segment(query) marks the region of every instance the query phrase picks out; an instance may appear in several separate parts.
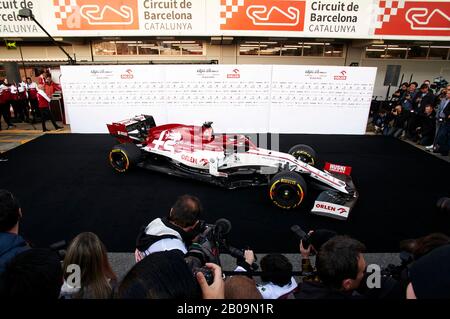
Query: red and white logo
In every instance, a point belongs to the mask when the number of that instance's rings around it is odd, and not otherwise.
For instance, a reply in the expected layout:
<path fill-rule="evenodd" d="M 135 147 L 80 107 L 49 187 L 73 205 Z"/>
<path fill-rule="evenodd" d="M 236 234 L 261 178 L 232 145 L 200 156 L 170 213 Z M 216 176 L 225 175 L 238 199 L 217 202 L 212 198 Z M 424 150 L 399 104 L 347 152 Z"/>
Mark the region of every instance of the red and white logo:
<path fill-rule="evenodd" d="M 240 73 L 239 69 L 233 69 L 232 73 L 233 72 L 234 73 L 228 74 L 227 73 L 227 78 L 240 78 Z"/>
<path fill-rule="evenodd" d="M 346 80 L 347 78 L 346 74 L 348 73 L 344 70 L 342 70 L 339 75 L 335 75 L 334 78 L 334 80 Z"/>
<path fill-rule="evenodd" d="M 127 69 L 124 74 L 121 74 L 121 78 L 124 79 L 132 79 L 134 78 L 133 71 L 131 69 Z"/>
<path fill-rule="evenodd" d="M 256 30 L 279 31 L 303 31 L 304 25 L 306 1 L 302 0 L 225 0 L 221 0 L 221 7 L 220 14 L 221 24 L 221 30 Z"/>
<path fill-rule="evenodd" d="M 55 9 L 54 13 L 58 30 L 135 30 L 139 29 L 138 6 L 137 0 L 118 1 L 102 0 L 53 0 L 53 4 Z"/>
<path fill-rule="evenodd" d="M 398 0 L 378 0 L 377 13 L 376 17 L 374 34 L 379 35 L 417 35 L 440 36 L 450 36 L 450 1 L 420 1 Z"/>
<path fill-rule="evenodd" d="M 331 203 L 322 201 L 315 201 L 314 206 L 312 210 L 313 213 L 319 213 L 322 215 L 328 215 L 331 217 L 335 217 L 340 219 L 345 218 L 347 218 L 350 210 L 348 207 Z"/>
<path fill-rule="evenodd" d="M 324 168 L 325 171 L 341 174 L 348 175 L 348 177 L 351 173 L 352 167 L 334 164 L 326 162 Z"/>

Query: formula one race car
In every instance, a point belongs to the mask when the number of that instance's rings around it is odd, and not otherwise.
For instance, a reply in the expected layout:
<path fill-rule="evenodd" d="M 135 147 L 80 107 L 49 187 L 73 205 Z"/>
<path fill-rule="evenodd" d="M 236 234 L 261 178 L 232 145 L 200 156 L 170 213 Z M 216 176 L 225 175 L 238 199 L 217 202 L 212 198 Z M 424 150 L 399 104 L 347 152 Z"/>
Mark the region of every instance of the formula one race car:
<path fill-rule="evenodd" d="M 254 145 L 247 136 L 234 134 L 214 134 L 210 121 L 200 126 L 177 124 L 156 125 L 152 116 L 140 115 L 130 119 L 117 122 L 107 125 L 109 131 L 120 143 L 112 148 L 109 154 L 109 162 L 117 172 L 124 173 L 134 166 L 141 167 L 171 175 L 196 179 L 231 189 L 245 186 L 268 185 L 269 197 L 276 206 L 285 209 L 291 209 L 299 206 L 304 201 L 309 185 L 322 190 L 315 202 L 311 212 L 339 219 L 347 219 L 349 212 L 355 205 L 358 195 L 351 178 L 348 174 L 351 168 L 327 163 L 325 170 L 316 169 L 317 157 L 315 150 L 306 145 L 295 145 L 286 153 L 260 148 Z"/>

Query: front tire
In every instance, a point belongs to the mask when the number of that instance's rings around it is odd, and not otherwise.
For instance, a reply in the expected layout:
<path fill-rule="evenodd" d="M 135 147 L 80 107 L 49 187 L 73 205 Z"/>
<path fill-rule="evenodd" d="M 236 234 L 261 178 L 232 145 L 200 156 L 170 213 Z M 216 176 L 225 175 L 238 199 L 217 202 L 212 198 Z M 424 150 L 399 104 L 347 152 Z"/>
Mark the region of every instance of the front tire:
<path fill-rule="evenodd" d="M 302 176 L 295 172 L 286 171 L 277 173 L 272 179 L 269 185 L 269 194 L 270 198 L 275 205 L 281 208 L 286 209 L 292 209 L 298 207 L 304 200 L 306 196 L 307 188 L 306 183 Z"/>
<path fill-rule="evenodd" d="M 296 159 L 313 166 L 317 165 L 318 162 L 318 158 L 317 153 L 313 148 L 307 145 L 303 144 L 299 144 L 289 148 L 291 149 L 287 152 L 296 158 Z"/>
<path fill-rule="evenodd" d="M 142 156 L 141 151 L 135 144 L 129 143 L 124 143 L 122 144 L 115 145 L 109 154 L 109 163 L 116 171 L 120 173 L 124 173 L 128 171 L 140 161 Z"/>

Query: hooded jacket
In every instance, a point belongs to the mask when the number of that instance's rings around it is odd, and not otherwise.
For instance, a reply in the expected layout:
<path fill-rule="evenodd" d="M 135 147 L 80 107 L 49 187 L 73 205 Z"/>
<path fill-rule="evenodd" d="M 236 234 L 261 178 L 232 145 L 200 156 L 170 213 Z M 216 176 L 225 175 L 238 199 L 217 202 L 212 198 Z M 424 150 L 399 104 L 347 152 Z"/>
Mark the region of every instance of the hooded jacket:
<path fill-rule="evenodd" d="M 30 249 L 26 241 L 19 235 L 4 232 L 0 232 L 0 274 L 4 271 L 8 262 L 18 254 L 26 250 Z"/>
<path fill-rule="evenodd" d="M 190 243 L 191 239 L 188 233 L 187 233 L 181 228 L 171 223 L 165 218 L 157 218 L 141 229 L 136 241 L 136 248 L 145 255 L 148 255 L 155 252 L 176 249 L 180 250 L 185 254 L 187 251 L 187 247 Z"/>

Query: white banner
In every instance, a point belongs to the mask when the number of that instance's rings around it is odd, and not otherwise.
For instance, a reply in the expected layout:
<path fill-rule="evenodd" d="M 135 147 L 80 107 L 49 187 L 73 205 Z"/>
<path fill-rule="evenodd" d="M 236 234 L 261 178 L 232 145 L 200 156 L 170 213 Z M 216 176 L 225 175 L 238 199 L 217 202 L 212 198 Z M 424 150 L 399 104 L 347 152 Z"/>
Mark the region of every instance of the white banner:
<path fill-rule="evenodd" d="M 450 35 L 450 0 L 342 0 L 338 1 L 330 0 L 119 0 L 115 1 L 105 0 L 6 0 L 0 2 L 0 37 L 46 37 L 33 21 L 18 16 L 19 10 L 26 7 L 31 8 L 36 18 L 51 35 L 60 37 L 115 36 L 217 36 L 223 35 L 238 36 L 256 36 L 324 38 L 367 38 L 443 40 L 447 40 Z"/>
<path fill-rule="evenodd" d="M 61 66 L 61 82 L 67 115 L 74 133 L 107 133 L 106 124 L 125 119 L 141 114 L 153 115 L 158 125 L 169 123 L 179 123 L 200 125 L 207 121 L 213 121 L 216 132 L 275 133 L 359 134 L 364 134 L 375 80 L 376 68 L 323 66 L 265 65 L 120 65 L 115 66 Z"/>

